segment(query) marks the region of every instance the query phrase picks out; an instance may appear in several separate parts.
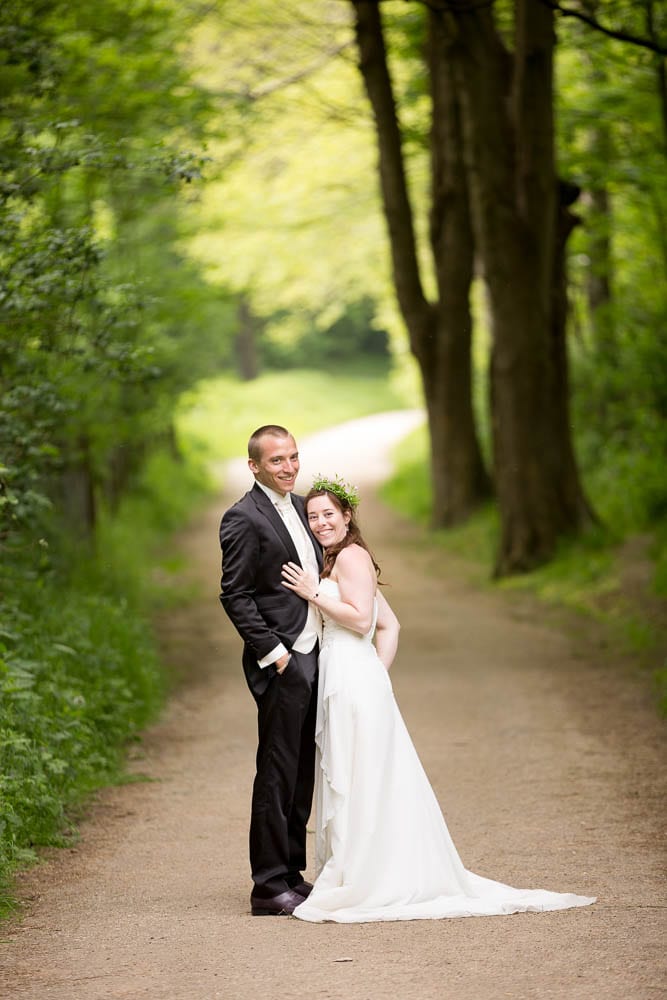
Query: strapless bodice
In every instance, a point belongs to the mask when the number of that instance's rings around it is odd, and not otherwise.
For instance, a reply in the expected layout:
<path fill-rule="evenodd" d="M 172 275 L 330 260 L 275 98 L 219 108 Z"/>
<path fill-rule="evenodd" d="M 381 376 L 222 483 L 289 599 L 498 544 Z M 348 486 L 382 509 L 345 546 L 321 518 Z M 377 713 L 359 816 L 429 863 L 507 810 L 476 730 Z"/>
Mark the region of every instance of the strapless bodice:
<path fill-rule="evenodd" d="M 374 600 L 373 618 L 371 627 L 367 633 L 363 635 L 343 626 L 321 610 L 322 626 L 322 633 L 321 650 L 328 648 L 333 642 L 353 645 L 370 644 L 374 634 L 377 616 L 377 601 Z M 320 581 L 319 590 L 329 596 L 340 599 L 340 592 L 337 582 L 328 577 Z"/>

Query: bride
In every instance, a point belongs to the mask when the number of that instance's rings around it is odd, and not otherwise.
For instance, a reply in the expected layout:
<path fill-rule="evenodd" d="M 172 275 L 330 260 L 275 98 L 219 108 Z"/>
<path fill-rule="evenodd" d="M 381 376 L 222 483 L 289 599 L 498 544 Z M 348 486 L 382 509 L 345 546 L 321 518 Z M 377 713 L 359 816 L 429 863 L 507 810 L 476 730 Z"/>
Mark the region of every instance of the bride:
<path fill-rule="evenodd" d="M 317 756 L 315 793 L 317 878 L 308 899 L 294 910 L 294 916 L 307 921 L 359 922 L 389 920 L 428 919 L 564 909 L 594 903 L 594 898 L 542 890 L 514 888 L 468 872 L 461 861 L 395 701 L 388 672 L 397 650 L 399 623 L 377 585 L 379 570 L 360 533 L 355 518 L 358 494 L 339 480 L 318 479 L 305 500 L 310 527 L 324 549 L 324 568 L 320 580 L 294 562 L 283 566 L 284 585 L 319 608 L 323 623 L 316 731 Z"/>

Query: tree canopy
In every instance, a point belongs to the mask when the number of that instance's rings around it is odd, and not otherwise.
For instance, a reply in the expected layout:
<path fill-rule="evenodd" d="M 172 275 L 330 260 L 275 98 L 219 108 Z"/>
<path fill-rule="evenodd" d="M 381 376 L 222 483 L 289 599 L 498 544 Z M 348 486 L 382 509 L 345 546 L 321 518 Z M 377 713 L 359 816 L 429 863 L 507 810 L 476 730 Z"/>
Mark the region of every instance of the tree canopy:
<path fill-rule="evenodd" d="M 170 440 L 173 408 L 181 392 L 205 374 L 234 367 L 251 378 L 260 366 L 349 362 L 358 352 L 404 365 L 410 347 L 420 368 L 431 433 L 435 524 L 463 519 L 494 488 L 505 524 L 501 572 L 549 557 L 560 534 L 584 528 L 593 514 L 578 477 L 576 455 L 594 489 L 598 441 L 607 440 L 622 468 L 644 460 L 652 484 L 650 501 L 638 486 L 633 503 L 649 517 L 660 511 L 665 493 L 653 459 L 662 439 L 665 304 L 661 277 L 666 267 L 664 12 L 655 3 L 549 3 L 539 0 L 494 3 L 350 2 L 231 0 L 205 6 L 161 1 L 50 4 L 6 3 L 2 13 L 2 229 L 2 540 L 38 521 L 49 506 L 93 531 L 96 503 L 116 503 L 156 442 Z M 483 66 L 475 91 L 473 66 Z"/>
<path fill-rule="evenodd" d="M 195 87 L 175 50 L 184 19 L 172 4 L 159 0 L 122 4 L 45 3 L 35 2 L 4 4 L 0 20 L 3 88 L 0 211 L 3 273 L 0 297 L 2 344 L 0 451 L 3 459 L 0 539 L 7 545 L 15 529 L 36 528 L 41 510 L 50 505 L 92 529 L 96 496 L 101 489 L 113 497 L 150 441 L 170 427 L 170 409 L 181 389 L 206 371 L 211 348 L 192 349 L 206 338 L 206 310 L 213 296 L 192 265 L 177 253 L 178 221 L 173 209 L 181 188 L 200 175 L 202 143 L 206 128 L 206 95 Z M 178 289 L 190 300 L 186 317 Z M 169 273 L 177 288 L 164 280 Z"/>

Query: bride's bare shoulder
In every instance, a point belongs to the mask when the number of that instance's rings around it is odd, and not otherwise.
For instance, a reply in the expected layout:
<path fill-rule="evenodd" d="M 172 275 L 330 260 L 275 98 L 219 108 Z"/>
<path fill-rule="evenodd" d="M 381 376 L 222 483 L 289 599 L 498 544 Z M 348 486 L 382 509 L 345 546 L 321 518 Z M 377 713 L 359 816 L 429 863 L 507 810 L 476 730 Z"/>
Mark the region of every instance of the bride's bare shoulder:
<path fill-rule="evenodd" d="M 352 543 L 340 551 L 336 558 L 336 563 L 344 573 L 348 573 L 358 571 L 362 569 L 373 568 L 373 564 L 368 552 L 356 543 Z"/>

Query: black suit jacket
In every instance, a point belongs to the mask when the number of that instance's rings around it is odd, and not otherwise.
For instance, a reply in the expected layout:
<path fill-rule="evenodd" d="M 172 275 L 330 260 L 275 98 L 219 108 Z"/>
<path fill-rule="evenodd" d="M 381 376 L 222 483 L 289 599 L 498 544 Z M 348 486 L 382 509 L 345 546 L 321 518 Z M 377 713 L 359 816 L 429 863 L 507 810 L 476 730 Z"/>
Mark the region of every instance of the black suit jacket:
<path fill-rule="evenodd" d="M 243 664 L 248 685 L 255 696 L 261 695 L 276 672 L 274 665 L 261 669 L 257 663 L 281 641 L 289 650 L 304 627 L 308 609 L 307 602 L 282 585 L 281 567 L 286 561 L 300 562 L 295 546 L 280 514 L 264 491 L 257 484 L 224 514 L 220 527 L 220 542 L 222 550 L 222 575 L 220 599 L 224 609 L 244 641 Z M 302 497 L 292 495 L 293 503 L 311 538 L 320 569 L 322 565 L 321 551 L 308 526 Z"/>

